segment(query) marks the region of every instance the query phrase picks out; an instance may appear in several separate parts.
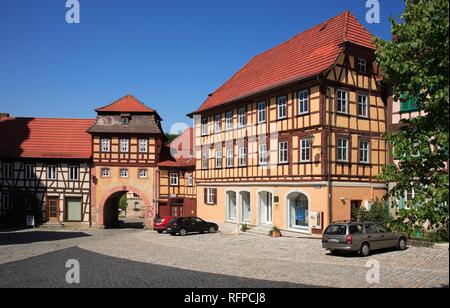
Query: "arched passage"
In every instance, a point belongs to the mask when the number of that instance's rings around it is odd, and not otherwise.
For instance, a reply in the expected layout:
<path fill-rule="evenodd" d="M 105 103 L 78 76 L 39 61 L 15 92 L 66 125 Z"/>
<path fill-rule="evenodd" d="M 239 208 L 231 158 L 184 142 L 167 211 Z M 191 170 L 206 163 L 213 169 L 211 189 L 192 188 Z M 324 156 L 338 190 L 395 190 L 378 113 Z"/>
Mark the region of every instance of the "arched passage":
<path fill-rule="evenodd" d="M 145 193 L 133 187 L 121 186 L 110 189 L 103 197 L 100 203 L 99 212 L 99 224 L 104 226 L 106 228 L 118 228 L 122 227 L 127 228 L 138 228 L 149 227 L 152 225 L 154 216 L 154 207 Z M 143 213 L 139 217 L 133 216 L 132 220 L 125 217 L 120 217 L 119 212 L 120 200 L 126 195 L 128 203 L 130 196 L 134 196 L 131 202 L 135 203 L 139 199 L 139 206 Z M 133 210 L 133 204 L 129 205 L 127 202 L 127 210 Z"/>

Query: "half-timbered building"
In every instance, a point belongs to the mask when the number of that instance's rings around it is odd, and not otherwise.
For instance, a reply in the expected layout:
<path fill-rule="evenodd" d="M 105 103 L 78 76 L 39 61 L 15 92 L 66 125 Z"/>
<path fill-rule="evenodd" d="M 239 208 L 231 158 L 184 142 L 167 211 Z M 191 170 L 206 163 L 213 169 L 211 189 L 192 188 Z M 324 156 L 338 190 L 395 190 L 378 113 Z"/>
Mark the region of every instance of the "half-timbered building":
<path fill-rule="evenodd" d="M 382 136 L 387 128 L 386 94 L 380 84 L 381 74 L 375 62 L 375 49 L 371 35 L 350 12 L 344 12 L 255 57 L 218 89 L 191 115 L 194 119 L 197 196 L 197 210 L 200 217 L 220 223 L 224 228 L 245 224 L 252 226 L 273 227 L 295 232 L 321 233 L 330 221 L 350 219 L 352 208 L 371 205 L 386 194 L 386 185 L 375 179 L 387 161 L 387 145 Z"/>
<path fill-rule="evenodd" d="M 77 119 L 13 118 L 6 115 L 0 117 L 0 192 L 1 216 L 12 210 L 13 202 L 20 202 L 26 209 L 31 207 L 35 199 L 42 214 L 41 219 L 52 224 L 81 224 L 89 227 L 91 219 L 90 203 L 91 193 L 90 187 L 91 161 L 90 136 L 86 130 L 93 124 L 93 120 Z"/>

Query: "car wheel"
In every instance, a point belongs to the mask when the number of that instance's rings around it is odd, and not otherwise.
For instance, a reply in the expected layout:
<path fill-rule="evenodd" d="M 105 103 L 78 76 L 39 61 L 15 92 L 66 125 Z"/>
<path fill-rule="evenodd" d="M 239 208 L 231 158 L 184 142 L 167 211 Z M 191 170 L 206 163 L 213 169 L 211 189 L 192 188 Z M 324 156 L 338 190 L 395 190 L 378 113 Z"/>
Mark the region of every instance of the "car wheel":
<path fill-rule="evenodd" d="M 367 257 L 370 256 L 370 247 L 368 243 L 363 243 L 361 247 L 361 248 L 360 252 L 363 257 Z"/>
<path fill-rule="evenodd" d="M 171 236 L 175 236 L 177 234 L 172 232 L 170 234 Z"/>
<path fill-rule="evenodd" d="M 208 232 L 211 233 L 216 233 L 216 228 L 214 226 L 210 226 Z"/>
<path fill-rule="evenodd" d="M 162 234 L 164 232 L 160 230 L 156 231 L 160 234 Z"/>
<path fill-rule="evenodd" d="M 187 230 L 185 229 L 180 229 L 179 233 L 181 237 L 182 236 L 186 236 L 187 234 Z"/>
<path fill-rule="evenodd" d="M 400 238 L 398 244 L 397 249 L 403 251 L 407 249 L 407 242 L 405 238 Z"/>
<path fill-rule="evenodd" d="M 331 250 L 330 253 L 331 255 L 336 256 L 340 255 L 340 251 L 336 250 Z"/>

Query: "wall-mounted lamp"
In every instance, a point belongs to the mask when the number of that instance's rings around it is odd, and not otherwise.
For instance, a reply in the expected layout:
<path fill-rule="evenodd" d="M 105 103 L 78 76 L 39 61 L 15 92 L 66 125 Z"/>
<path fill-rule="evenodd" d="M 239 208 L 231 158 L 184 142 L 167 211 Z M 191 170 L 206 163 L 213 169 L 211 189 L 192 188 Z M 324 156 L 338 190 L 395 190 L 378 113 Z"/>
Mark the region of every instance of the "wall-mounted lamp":
<path fill-rule="evenodd" d="M 312 145 L 314 144 L 315 138 L 313 134 L 310 134 L 307 139 L 308 139 L 309 144 Z"/>

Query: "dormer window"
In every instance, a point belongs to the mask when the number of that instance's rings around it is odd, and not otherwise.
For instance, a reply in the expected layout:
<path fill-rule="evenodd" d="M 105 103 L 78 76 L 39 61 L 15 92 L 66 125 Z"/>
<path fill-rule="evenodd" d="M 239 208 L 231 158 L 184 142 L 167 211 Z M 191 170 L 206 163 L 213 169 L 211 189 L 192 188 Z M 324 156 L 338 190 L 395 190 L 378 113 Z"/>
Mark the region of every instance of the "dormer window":
<path fill-rule="evenodd" d="M 121 117 L 121 124 L 124 125 L 128 125 L 130 121 L 131 117 L 131 115 L 129 114 L 122 114 Z"/>

